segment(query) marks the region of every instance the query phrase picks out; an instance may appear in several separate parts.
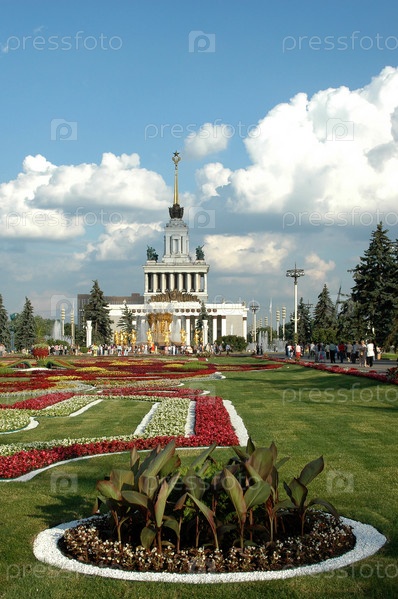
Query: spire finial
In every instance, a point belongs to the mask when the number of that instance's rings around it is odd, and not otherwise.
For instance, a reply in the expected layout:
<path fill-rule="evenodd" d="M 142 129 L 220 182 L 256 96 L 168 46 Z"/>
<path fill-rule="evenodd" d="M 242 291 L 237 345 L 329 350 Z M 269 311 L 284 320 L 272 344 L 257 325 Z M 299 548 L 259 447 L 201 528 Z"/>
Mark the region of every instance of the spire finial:
<path fill-rule="evenodd" d="M 175 165 L 174 187 L 174 198 L 173 205 L 179 205 L 178 190 L 178 164 L 181 160 L 181 158 L 178 151 L 175 151 L 173 155 L 172 159 Z"/>

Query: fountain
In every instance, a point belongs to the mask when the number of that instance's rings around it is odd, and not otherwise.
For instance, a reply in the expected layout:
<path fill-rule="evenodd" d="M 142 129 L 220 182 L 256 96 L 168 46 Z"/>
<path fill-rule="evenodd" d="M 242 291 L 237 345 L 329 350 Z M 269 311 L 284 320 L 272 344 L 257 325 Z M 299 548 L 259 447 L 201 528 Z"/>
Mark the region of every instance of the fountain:
<path fill-rule="evenodd" d="M 61 323 L 59 320 L 55 320 L 53 325 L 52 334 L 52 338 L 55 340 L 61 340 L 61 331 L 62 331 L 61 327 Z"/>

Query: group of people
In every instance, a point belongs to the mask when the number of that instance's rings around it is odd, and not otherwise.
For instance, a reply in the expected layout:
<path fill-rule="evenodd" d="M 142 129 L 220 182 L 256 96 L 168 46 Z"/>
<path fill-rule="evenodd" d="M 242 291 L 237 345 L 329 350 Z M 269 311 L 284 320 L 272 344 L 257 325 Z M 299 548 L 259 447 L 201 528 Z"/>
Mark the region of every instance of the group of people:
<path fill-rule="evenodd" d="M 338 361 L 343 364 L 345 360 L 354 364 L 358 363 L 359 366 L 368 367 L 372 367 L 375 359 L 381 359 L 382 349 L 372 340 L 363 340 L 359 342 L 355 341 L 346 343 L 341 340 L 338 344 L 332 343 L 327 344 L 317 343 L 310 343 L 310 357 L 314 357 L 314 360 L 318 362 L 324 362 L 328 360 L 332 363 Z"/>

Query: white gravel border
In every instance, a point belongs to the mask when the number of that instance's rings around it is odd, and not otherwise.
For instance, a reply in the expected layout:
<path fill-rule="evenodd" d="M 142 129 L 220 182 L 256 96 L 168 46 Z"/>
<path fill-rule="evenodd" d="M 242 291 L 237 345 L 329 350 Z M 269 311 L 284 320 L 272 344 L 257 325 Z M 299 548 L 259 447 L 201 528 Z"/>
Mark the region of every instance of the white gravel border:
<path fill-rule="evenodd" d="M 230 400 L 223 400 L 223 404 L 229 415 L 232 427 L 233 427 L 239 440 L 239 445 L 245 447 L 246 447 L 249 437 L 247 430 L 242 419 L 238 414 L 234 406 Z"/>
<path fill-rule="evenodd" d="M 342 518 L 343 523 L 352 527 L 357 540 L 354 549 L 339 557 L 330 559 L 318 564 L 291 569 L 267 572 L 221 573 L 178 574 L 166 573 L 134 572 L 100 567 L 88 564 L 84 564 L 64 556 L 58 548 L 58 541 L 63 535 L 64 531 L 85 522 L 95 519 L 95 516 L 84 520 L 68 522 L 44 531 L 39 534 L 34 541 L 33 550 L 35 556 L 38 560 L 55 567 L 83 574 L 123 580 L 150 582 L 202 584 L 217 583 L 232 583 L 254 581 L 262 581 L 291 578 L 297 576 L 314 575 L 344 567 L 375 554 L 386 542 L 386 537 L 377 531 L 374 527 L 346 518 Z"/>
<path fill-rule="evenodd" d="M 36 428 L 39 424 L 39 422 L 32 417 L 30 417 L 30 420 L 28 425 L 27 425 L 23 428 L 15 430 L 10 431 L 6 431 L 0 432 L 0 435 L 12 434 L 18 432 L 29 430 Z"/>
<path fill-rule="evenodd" d="M 96 405 L 102 402 L 104 400 L 100 399 L 97 399 L 84 406 L 78 410 L 70 414 L 69 413 L 69 417 L 75 417 L 82 414 L 83 413 L 95 405 Z"/>

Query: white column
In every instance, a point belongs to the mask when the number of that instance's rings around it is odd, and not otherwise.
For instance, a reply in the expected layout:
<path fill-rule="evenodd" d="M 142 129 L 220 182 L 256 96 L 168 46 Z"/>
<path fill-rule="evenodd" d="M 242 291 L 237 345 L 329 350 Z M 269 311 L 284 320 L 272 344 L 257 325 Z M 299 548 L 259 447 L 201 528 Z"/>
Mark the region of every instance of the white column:
<path fill-rule="evenodd" d="M 90 347 L 92 344 L 92 322 L 91 320 L 87 320 L 86 323 L 86 347 Z"/>
<path fill-rule="evenodd" d="M 185 320 L 186 339 L 186 346 L 191 345 L 190 332 L 190 317 L 186 315 Z"/>
<path fill-rule="evenodd" d="M 208 322 L 207 320 L 203 320 L 203 332 L 202 330 L 203 338 L 203 343 L 204 347 L 207 345 L 208 341 Z"/>
<path fill-rule="evenodd" d="M 243 335 L 246 340 L 247 340 L 247 318 L 245 318 L 247 317 L 243 318 Z"/>
<path fill-rule="evenodd" d="M 205 272 L 204 277 L 204 291 L 207 295 L 208 290 L 207 292 L 207 275 Z"/>
<path fill-rule="evenodd" d="M 174 273 L 170 273 L 169 276 L 169 287 L 170 291 L 174 290 L 175 288 L 175 277 Z"/>
<path fill-rule="evenodd" d="M 198 273 L 196 273 L 195 278 L 195 291 L 197 291 L 197 293 L 200 289 L 200 274 Z"/>
<path fill-rule="evenodd" d="M 217 336 L 217 316 L 213 316 L 213 335 L 213 343 L 216 340 Z"/>
<path fill-rule="evenodd" d="M 148 273 L 145 273 L 145 293 L 149 292 L 148 291 Z"/>
<path fill-rule="evenodd" d="M 163 293 L 165 291 L 166 287 L 166 277 L 165 273 L 163 273 L 160 275 L 161 279 L 161 292 Z"/>
<path fill-rule="evenodd" d="M 178 291 L 182 291 L 183 287 L 183 277 L 182 273 L 178 273 L 177 277 L 178 281 L 177 286 L 178 284 Z"/>
<path fill-rule="evenodd" d="M 221 336 L 225 336 L 227 335 L 226 328 L 226 316 L 222 316 L 221 319 Z"/>
<path fill-rule="evenodd" d="M 153 291 L 156 293 L 158 289 L 158 275 L 155 273 L 152 274 L 153 280 Z"/>

